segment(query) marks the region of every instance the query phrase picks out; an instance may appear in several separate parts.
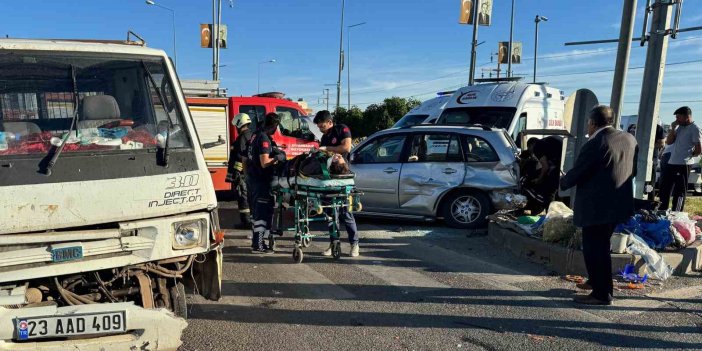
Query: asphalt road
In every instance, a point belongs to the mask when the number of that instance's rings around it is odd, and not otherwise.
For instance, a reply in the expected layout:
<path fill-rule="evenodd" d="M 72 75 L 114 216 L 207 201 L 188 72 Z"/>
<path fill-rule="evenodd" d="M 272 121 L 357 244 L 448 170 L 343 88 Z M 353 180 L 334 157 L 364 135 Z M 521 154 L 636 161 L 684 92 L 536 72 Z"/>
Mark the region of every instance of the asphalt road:
<path fill-rule="evenodd" d="M 577 288 L 543 267 L 519 260 L 491 247 L 485 235 L 424 224 L 361 220 L 361 257 L 348 257 L 349 245 L 344 241 L 342 259 L 334 260 L 318 254 L 329 244 L 326 238 L 317 239 L 307 250 L 303 264 L 294 264 L 291 256 L 292 242 L 288 236 L 279 241 L 279 254 L 250 255 L 246 231 L 227 231 L 224 262 L 224 297 L 218 303 L 191 296 L 189 325 L 182 337 L 183 350 L 543 350 L 656 349 L 702 349 L 702 280 L 699 275 L 671 279 L 662 286 L 654 286 L 638 292 L 619 292 L 614 306 L 580 307 L 571 302 Z M 232 214 L 223 209 L 223 223 Z"/>

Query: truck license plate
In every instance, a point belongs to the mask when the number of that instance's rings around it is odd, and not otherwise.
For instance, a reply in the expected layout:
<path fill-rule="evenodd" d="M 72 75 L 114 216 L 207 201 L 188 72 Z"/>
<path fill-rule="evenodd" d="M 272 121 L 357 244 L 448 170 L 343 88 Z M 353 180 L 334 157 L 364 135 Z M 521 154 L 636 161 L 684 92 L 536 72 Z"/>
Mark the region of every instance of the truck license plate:
<path fill-rule="evenodd" d="M 62 262 L 75 260 L 83 258 L 83 250 L 82 246 L 72 246 L 68 247 L 51 248 L 51 252 L 52 262 Z"/>
<path fill-rule="evenodd" d="M 19 318 L 15 319 L 15 340 L 26 340 L 42 338 L 63 337 L 81 335 L 91 335 L 120 333 L 126 331 L 126 314 L 123 310 L 119 312 L 115 312 L 75 315 L 69 316 L 51 316 L 41 317 Z"/>

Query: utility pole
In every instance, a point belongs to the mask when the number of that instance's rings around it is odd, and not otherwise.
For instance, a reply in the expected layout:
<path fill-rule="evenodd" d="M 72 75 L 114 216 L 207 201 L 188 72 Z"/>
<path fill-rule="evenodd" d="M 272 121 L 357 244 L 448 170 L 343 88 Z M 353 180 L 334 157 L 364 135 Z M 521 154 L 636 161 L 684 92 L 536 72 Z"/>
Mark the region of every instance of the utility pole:
<path fill-rule="evenodd" d="M 217 80 L 219 80 L 220 57 L 220 44 L 221 40 L 220 36 L 221 16 L 221 8 L 222 0 L 216 0 L 218 1 L 217 20 L 217 24 L 216 31 L 217 35 L 216 37 L 217 39 L 215 43 L 216 43 L 217 51 Z"/>
<path fill-rule="evenodd" d="M 637 198 L 643 198 L 646 184 L 651 175 L 652 165 L 652 155 L 654 143 L 654 133 L 659 112 L 665 66 L 667 57 L 669 27 L 672 13 L 669 0 L 653 0 L 649 45 L 647 51 L 638 115 L 637 130 L 636 137 L 639 148 L 637 164 L 637 175 L 635 179 L 635 190 Z M 647 6 L 646 19 L 648 16 L 649 9 Z"/>
<path fill-rule="evenodd" d="M 212 47 L 212 79 L 216 82 L 218 79 L 218 70 L 216 44 L 217 35 L 215 30 L 216 18 L 216 0 L 212 0 L 212 28 L 210 34 L 210 40 Z"/>
<path fill-rule="evenodd" d="M 506 74 L 506 77 L 511 77 L 512 73 L 512 56 L 513 34 L 514 20 L 515 0 L 512 0 L 511 15 L 510 29 L 508 49 L 508 66 Z M 498 79 L 499 77 L 499 58 L 498 56 Z"/>
<path fill-rule="evenodd" d="M 636 11 L 637 0 L 624 0 L 620 32 L 612 90 L 611 94 L 610 105 L 614 112 L 615 117 L 614 124 L 615 128 L 620 125 L 621 115 L 622 108 L 628 69 L 629 60 L 631 49 Z"/>
<path fill-rule="evenodd" d="M 329 95 L 330 89 L 326 88 L 325 87 L 323 94 L 326 94 L 326 97 L 324 99 L 326 102 L 326 109 L 328 112 L 329 108 Z"/>
<path fill-rule="evenodd" d="M 336 107 L 335 112 L 339 109 L 340 105 L 341 85 L 341 80 L 344 62 L 343 41 L 344 24 L 344 20 L 345 0 L 342 0 L 341 15 L 340 38 L 339 55 L 338 78 L 336 85 L 337 93 L 336 103 Z"/>
<path fill-rule="evenodd" d="M 213 52 L 213 69 L 212 73 L 214 82 L 219 80 L 219 49 L 220 43 L 219 30 L 221 19 L 221 0 L 212 0 L 212 13 L 213 17 L 212 26 L 212 30 L 210 34 Z"/>
<path fill-rule="evenodd" d="M 479 1 L 473 1 L 472 8 L 473 29 L 471 49 L 470 69 L 469 78 L 469 85 L 474 85 L 476 62 L 477 53 L 478 27 L 478 13 Z"/>

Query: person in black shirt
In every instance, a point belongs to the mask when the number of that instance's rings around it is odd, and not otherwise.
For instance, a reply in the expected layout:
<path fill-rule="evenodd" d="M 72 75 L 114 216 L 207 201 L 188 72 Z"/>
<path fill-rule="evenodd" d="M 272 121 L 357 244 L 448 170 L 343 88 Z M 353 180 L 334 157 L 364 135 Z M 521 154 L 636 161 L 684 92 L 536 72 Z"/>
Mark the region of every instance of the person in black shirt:
<path fill-rule="evenodd" d="M 274 251 L 264 244 L 264 240 L 270 233 L 274 210 L 274 203 L 271 191 L 271 182 L 273 178 L 274 165 L 280 162 L 284 162 L 286 158 L 284 153 L 277 152 L 276 144 L 270 137 L 277 129 L 280 123 L 280 117 L 275 113 L 270 113 L 265 116 L 264 125 L 252 138 L 247 149 L 246 168 L 246 181 L 251 194 L 250 198 L 253 203 L 252 253 L 270 253 Z"/>
<path fill-rule="evenodd" d="M 250 208 L 248 198 L 248 192 L 244 167 L 242 160 L 246 157 L 247 147 L 254 133 L 250 129 L 251 120 L 247 113 L 238 113 L 232 121 L 232 125 L 237 128 L 239 134 L 231 146 L 226 181 L 231 183 L 236 195 L 237 205 L 240 216 L 240 222 L 237 228 L 242 229 L 251 228 L 252 222 L 251 223 Z"/>
<path fill-rule="evenodd" d="M 335 124 L 329 110 L 318 111 L 313 121 L 318 127 L 323 134 L 320 145 L 320 149 L 336 153 L 341 155 L 347 160 L 352 147 L 352 142 L 350 129 L 346 125 L 340 124 Z M 343 219 L 351 247 L 350 255 L 356 258 L 359 254 L 359 248 L 357 228 L 353 215 L 345 206 L 338 212 Z M 323 252 L 323 256 L 332 256 L 332 243 L 329 248 Z"/>
<path fill-rule="evenodd" d="M 532 209 L 532 214 L 536 214 L 548 208 L 551 202 L 555 199 L 558 189 L 560 177 L 561 156 L 562 148 L 562 141 L 559 137 L 553 136 L 549 136 L 539 140 L 534 144 L 533 151 L 533 156 L 538 160 L 540 167 L 540 171 L 537 177 L 527 184 L 527 188 L 532 190 L 531 194 L 534 200 Z"/>

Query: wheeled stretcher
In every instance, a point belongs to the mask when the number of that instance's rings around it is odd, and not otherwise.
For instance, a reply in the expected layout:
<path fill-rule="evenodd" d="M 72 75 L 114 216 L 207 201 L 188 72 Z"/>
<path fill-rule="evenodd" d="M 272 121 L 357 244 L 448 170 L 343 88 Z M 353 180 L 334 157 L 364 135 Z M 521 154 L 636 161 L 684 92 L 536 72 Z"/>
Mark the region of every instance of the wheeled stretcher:
<path fill-rule="evenodd" d="M 359 199 L 361 193 L 356 190 L 354 184 L 354 174 L 349 175 L 327 176 L 323 179 L 302 176 L 276 177 L 272 183 L 272 190 L 275 200 L 276 229 L 271 232 L 270 243 L 274 243 L 274 235 L 282 235 L 286 231 L 294 232 L 294 239 L 293 260 L 297 263 L 302 263 L 304 255 L 302 249 L 308 247 L 313 237 L 322 236 L 330 236 L 332 240 L 332 256 L 337 260 L 341 255 L 339 228 L 339 216 L 341 211 L 345 206 L 350 211 L 360 211 L 361 207 Z M 328 227 L 328 232 L 323 234 L 312 234 L 310 227 L 311 222 L 326 222 Z M 284 215 L 286 211 L 293 211 L 293 223 L 287 226 L 284 223 Z"/>

